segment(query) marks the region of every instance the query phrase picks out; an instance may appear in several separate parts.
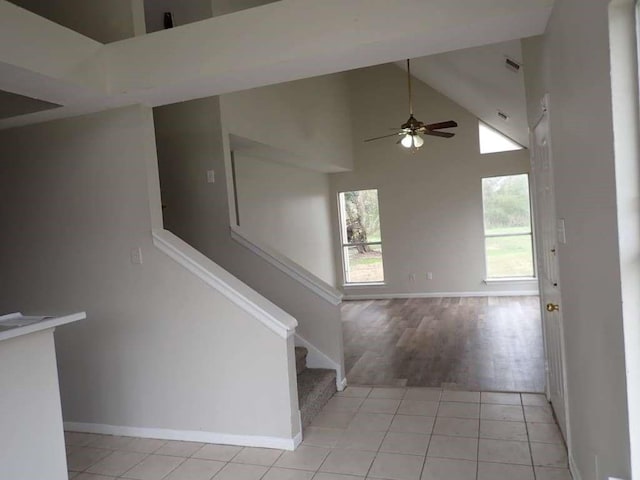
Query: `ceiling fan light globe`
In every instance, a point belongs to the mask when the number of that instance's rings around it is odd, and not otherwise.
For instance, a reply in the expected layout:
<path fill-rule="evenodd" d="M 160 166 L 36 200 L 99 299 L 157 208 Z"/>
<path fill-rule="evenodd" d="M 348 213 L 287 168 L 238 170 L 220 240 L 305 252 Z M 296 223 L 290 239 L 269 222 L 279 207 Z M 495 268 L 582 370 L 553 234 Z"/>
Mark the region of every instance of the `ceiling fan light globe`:
<path fill-rule="evenodd" d="M 417 149 L 423 146 L 424 142 L 424 139 L 417 134 L 413 136 L 413 143 L 415 148 Z"/>
<path fill-rule="evenodd" d="M 413 145 L 413 138 L 411 134 L 407 133 L 402 139 L 401 141 L 401 145 L 405 148 L 411 148 Z"/>

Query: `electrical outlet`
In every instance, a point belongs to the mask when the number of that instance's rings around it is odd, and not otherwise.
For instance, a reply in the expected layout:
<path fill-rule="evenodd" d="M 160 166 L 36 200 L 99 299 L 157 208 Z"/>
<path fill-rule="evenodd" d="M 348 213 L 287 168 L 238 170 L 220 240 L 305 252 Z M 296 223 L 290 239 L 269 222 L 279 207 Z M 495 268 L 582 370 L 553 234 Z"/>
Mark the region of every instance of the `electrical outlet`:
<path fill-rule="evenodd" d="M 130 255 L 131 263 L 139 265 L 143 264 L 143 260 L 141 248 L 139 247 L 131 250 Z"/>
<path fill-rule="evenodd" d="M 431 272 L 427 272 L 427 276 L 426 274 L 427 280 L 433 280 L 433 273 Z"/>
<path fill-rule="evenodd" d="M 215 171 L 213 170 L 207 170 L 207 183 L 211 183 L 211 184 L 215 183 Z"/>

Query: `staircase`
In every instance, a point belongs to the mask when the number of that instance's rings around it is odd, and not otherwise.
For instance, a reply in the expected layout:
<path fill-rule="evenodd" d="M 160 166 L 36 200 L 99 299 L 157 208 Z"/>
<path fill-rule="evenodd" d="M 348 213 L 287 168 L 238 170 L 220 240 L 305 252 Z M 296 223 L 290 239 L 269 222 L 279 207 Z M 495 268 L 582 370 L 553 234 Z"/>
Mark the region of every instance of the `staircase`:
<path fill-rule="evenodd" d="M 296 366 L 298 390 L 299 406 L 301 414 L 301 419 L 303 428 L 309 425 L 314 418 L 333 395 L 336 391 L 336 374 L 335 370 L 324 369 L 306 368 L 306 358 L 309 351 L 303 347 L 295 347 Z"/>

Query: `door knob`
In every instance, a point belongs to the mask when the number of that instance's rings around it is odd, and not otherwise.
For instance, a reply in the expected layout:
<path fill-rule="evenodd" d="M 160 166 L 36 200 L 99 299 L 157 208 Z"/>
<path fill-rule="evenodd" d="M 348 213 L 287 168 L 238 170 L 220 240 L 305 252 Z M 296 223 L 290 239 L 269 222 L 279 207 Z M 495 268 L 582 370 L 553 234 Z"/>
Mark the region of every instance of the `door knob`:
<path fill-rule="evenodd" d="M 551 303 L 548 303 L 546 306 L 546 310 L 549 312 L 559 311 L 560 308 L 559 305 Z"/>

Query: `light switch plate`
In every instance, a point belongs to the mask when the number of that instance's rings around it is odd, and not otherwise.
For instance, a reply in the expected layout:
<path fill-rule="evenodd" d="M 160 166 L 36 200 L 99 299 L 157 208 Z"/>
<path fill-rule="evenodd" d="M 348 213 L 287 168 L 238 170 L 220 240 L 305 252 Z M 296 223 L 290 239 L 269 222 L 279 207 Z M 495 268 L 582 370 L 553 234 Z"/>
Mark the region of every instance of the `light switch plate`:
<path fill-rule="evenodd" d="M 142 253 L 141 248 L 137 247 L 139 248 L 133 248 L 130 253 L 131 264 L 135 264 L 140 265 L 143 263 Z"/>
<path fill-rule="evenodd" d="M 207 183 L 215 183 L 215 171 L 213 170 L 207 170 Z"/>
<path fill-rule="evenodd" d="M 557 232 L 558 242 L 562 244 L 566 244 L 567 242 L 566 235 L 565 220 L 563 219 L 558 219 L 557 222 Z"/>

